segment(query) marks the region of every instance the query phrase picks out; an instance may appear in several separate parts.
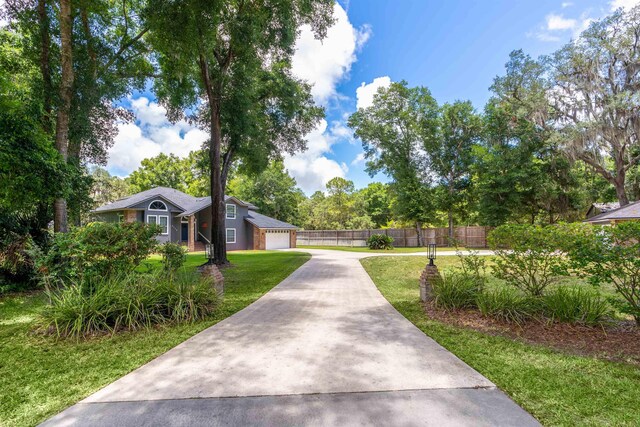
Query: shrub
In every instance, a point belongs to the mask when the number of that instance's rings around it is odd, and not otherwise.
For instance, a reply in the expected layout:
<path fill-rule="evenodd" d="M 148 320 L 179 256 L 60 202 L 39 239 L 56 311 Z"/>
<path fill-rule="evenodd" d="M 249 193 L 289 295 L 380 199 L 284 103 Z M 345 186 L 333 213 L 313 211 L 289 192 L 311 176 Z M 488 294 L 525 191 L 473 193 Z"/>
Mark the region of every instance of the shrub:
<path fill-rule="evenodd" d="M 471 276 L 457 272 L 452 272 L 442 276 L 442 278 L 434 283 L 433 287 L 434 303 L 437 307 L 445 309 L 452 309 L 471 308 L 475 307 L 476 298 L 480 290 L 480 284 Z"/>
<path fill-rule="evenodd" d="M 542 296 L 543 292 L 548 285 L 556 281 L 559 277 L 568 275 L 569 261 L 558 251 L 562 244 L 562 235 L 557 228 L 551 226 L 545 227 L 530 225 L 504 225 L 497 228 L 490 233 L 488 239 L 490 246 L 495 252 L 497 256 L 495 260 L 494 273 L 497 277 L 516 287 L 531 296 Z"/>
<path fill-rule="evenodd" d="M 514 289 L 505 287 L 494 290 L 487 290 L 477 295 L 476 303 L 479 310 L 483 315 L 496 318 L 507 322 L 520 324 L 534 317 L 540 310 L 540 306 L 539 299 L 533 298 L 525 295 Z"/>
<path fill-rule="evenodd" d="M 461 270 L 464 274 L 472 277 L 479 285 L 482 288 L 486 282 L 486 257 L 480 256 L 478 251 L 471 251 L 467 254 L 456 248 L 456 254 L 460 261 Z"/>
<path fill-rule="evenodd" d="M 120 330 L 134 330 L 149 327 L 156 324 L 193 322 L 205 318 L 211 314 L 217 305 L 218 299 L 211 278 L 201 276 L 196 272 L 188 272 L 180 271 L 176 275 L 154 274 L 138 274 L 132 273 L 101 278 L 92 277 L 90 286 L 73 284 L 62 289 L 47 292 L 51 302 L 43 312 L 41 322 L 46 331 L 62 337 L 81 337 L 93 334 L 106 333 L 113 333 Z M 87 287 L 93 290 L 86 293 Z"/>
<path fill-rule="evenodd" d="M 369 248 L 373 250 L 380 249 L 389 250 L 393 249 L 393 238 L 389 236 L 381 234 L 375 234 L 370 236 L 367 240 L 367 244 Z"/>
<path fill-rule="evenodd" d="M 183 265 L 186 260 L 186 251 L 181 245 L 174 243 L 168 242 L 159 246 L 158 251 L 162 256 L 163 262 L 164 271 L 170 274 L 174 274 Z"/>
<path fill-rule="evenodd" d="M 57 233 L 53 239 L 51 248 L 40 262 L 42 274 L 59 283 L 81 283 L 94 277 L 100 277 L 104 278 L 132 271 L 146 258 L 150 255 L 157 245 L 155 237 L 161 231 L 158 226 L 139 223 L 112 223 L 96 222 L 83 227 L 75 228 L 67 233 Z"/>
<path fill-rule="evenodd" d="M 633 316 L 637 324 L 640 325 L 640 222 L 626 222 L 611 226 L 579 226 L 567 227 L 572 236 L 565 245 L 565 249 L 570 257 L 572 266 L 579 275 L 586 277 L 594 285 L 605 283 L 612 283 L 616 290 L 624 299 L 623 311 Z"/>
<path fill-rule="evenodd" d="M 609 314 L 610 310 L 606 300 L 596 293 L 582 288 L 574 287 L 562 286 L 545 295 L 543 299 L 544 315 L 552 320 L 571 323 L 580 323 L 593 325 L 602 323 Z"/>
<path fill-rule="evenodd" d="M 29 235 L 19 235 L 10 233 L 4 237 L 0 243 L 0 294 L 7 291 L 11 291 L 27 289 L 32 286 L 35 280 L 34 269 L 34 261 L 31 252 L 34 247 L 34 243 Z"/>

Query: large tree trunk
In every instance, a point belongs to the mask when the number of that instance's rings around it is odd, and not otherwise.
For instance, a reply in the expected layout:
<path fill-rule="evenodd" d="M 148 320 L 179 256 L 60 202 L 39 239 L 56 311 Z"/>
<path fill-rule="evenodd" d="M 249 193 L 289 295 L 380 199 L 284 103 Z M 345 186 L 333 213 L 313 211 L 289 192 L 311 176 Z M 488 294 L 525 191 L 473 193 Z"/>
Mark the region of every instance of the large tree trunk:
<path fill-rule="evenodd" d="M 51 123 L 52 119 L 51 115 L 52 111 L 52 82 L 50 64 L 50 24 L 46 6 L 47 0 L 39 0 L 37 8 L 40 28 L 40 69 L 43 81 L 43 107 L 44 111 L 43 120 L 43 129 L 48 134 L 52 132 Z"/>
<path fill-rule="evenodd" d="M 60 98 L 56 121 L 56 134 L 55 138 L 56 148 L 66 162 L 68 156 L 70 112 L 72 99 L 74 76 L 72 57 L 72 19 L 71 0 L 60 0 L 60 19 L 61 61 Z M 57 232 L 64 232 L 68 231 L 67 217 L 67 204 L 65 198 L 57 198 L 54 203 L 54 230 Z"/>
<path fill-rule="evenodd" d="M 218 103 L 212 106 L 211 117 L 211 125 L 210 160 L 211 171 L 210 176 L 212 205 L 211 203 L 212 242 L 214 245 L 214 263 L 221 265 L 229 264 L 226 254 L 226 238 L 225 215 L 224 189 L 222 183 L 221 146 L 221 139 L 220 108 Z"/>
<path fill-rule="evenodd" d="M 453 243 L 455 235 L 454 234 L 454 225 L 453 214 L 452 210 L 448 210 L 448 235 L 450 243 L 449 244 Z"/>
<path fill-rule="evenodd" d="M 421 222 L 417 221 L 415 224 L 415 226 L 417 233 L 417 243 L 418 247 L 423 247 L 422 230 L 422 226 Z"/>
<path fill-rule="evenodd" d="M 626 174 L 623 170 L 620 175 L 620 171 L 613 183 L 620 206 L 624 206 L 629 204 L 629 200 L 625 188 L 625 178 Z"/>

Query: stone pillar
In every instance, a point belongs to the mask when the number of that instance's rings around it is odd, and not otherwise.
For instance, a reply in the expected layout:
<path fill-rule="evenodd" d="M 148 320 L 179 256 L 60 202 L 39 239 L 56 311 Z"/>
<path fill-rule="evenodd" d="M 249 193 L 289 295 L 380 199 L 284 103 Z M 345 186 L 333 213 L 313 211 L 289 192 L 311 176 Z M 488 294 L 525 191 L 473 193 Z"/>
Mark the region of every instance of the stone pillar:
<path fill-rule="evenodd" d="M 135 210 L 124 210 L 124 222 L 130 223 L 132 222 L 136 222 L 137 218 L 137 211 Z"/>
<path fill-rule="evenodd" d="M 215 290 L 218 296 L 223 296 L 224 292 L 224 278 L 218 267 L 214 264 L 206 264 L 198 268 L 203 276 L 211 277 L 213 281 Z"/>
<path fill-rule="evenodd" d="M 433 298 L 433 285 L 437 280 L 441 280 L 441 276 L 436 265 L 427 265 L 421 275 L 420 280 L 420 298 L 422 302 L 427 302 Z"/>
<path fill-rule="evenodd" d="M 188 218 L 188 235 L 187 248 L 188 252 L 194 252 L 195 250 L 195 216 L 191 214 Z"/>

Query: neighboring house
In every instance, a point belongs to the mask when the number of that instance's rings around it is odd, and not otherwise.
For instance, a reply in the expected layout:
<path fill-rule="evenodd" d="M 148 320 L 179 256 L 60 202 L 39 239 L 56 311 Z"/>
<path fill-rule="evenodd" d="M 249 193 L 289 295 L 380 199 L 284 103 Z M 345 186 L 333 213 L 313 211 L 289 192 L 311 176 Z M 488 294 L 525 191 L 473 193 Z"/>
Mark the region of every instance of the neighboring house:
<path fill-rule="evenodd" d="M 600 214 L 609 212 L 620 207 L 619 202 L 609 202 L 607 203 L 593 203 L 587 212 L 586 217 L 588 219 Z"/>
<path fill-rule="evenodd" d="M 186 244 L 189 251 L 202 250 L 203 244 L 211 241 L 211 197 L 197 198 L 174 189 L 163 187 L 156 187 L 118 200 L 112 203 L 99 207 L 92 212 L 98 220 L 110 222 L 143 222 L 160 225 L 162 232 L 157 238 L 160 242 L 172 242 Z M 227 250 L 266 249 L 278 249 L 295 247 L 297 228 L 290 224 L 259 214 L 255 206 L 230 196 L 225 196 L 226 208 L 226 219 L 225 223 Z"/>
<path fill-rule="evenodd" d="M 593 224 L 606 225 L 613 225 L 620 222 L 631 221 L 636 221 L 640 220 L 640 201 L 636 201 L 622 207 L 617 207 L 589 217 L 589 213 L 592 209 L 591 208 L 587 214 L 587 219 L 583 222 L 588 222 Z"/>

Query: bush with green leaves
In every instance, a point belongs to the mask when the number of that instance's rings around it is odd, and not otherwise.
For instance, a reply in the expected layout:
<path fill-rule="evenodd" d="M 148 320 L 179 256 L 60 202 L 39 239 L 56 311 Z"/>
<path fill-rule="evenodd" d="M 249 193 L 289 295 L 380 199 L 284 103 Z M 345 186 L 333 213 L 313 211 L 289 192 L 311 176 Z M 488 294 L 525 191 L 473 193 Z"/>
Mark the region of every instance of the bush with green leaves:
<path fill-rule="evenodd" d="M 544 315 L 551 320 L 570 323 L 577 323 L 591 325 L 595 325 L 603 323 L 610 314 L 610 308 L 605 298 L 604 298 L 596 292 L 581 287 L 569 286 L 561 286 L 544 295 L 543 304 Z"/>
<path fill-rule="evenodd" d="M 473 277 L 480 287 L 484 287 L 487 275 L 486 272 L 487 267 L 486 264 L 486 257 L 479 255 L 479 251 L 475 251 L 471 250 L 466 253 L 456 248 L 456 254 L 460 262 L 460 268 L 463 274 Z"/>
<path fill-rule="evenodd" d="M 39 269 L 42 275 L 56 284 L 81 283 L 94 277 L 106 278 L 116 274 L 126 273 L 132 271 L 155 250 L 157 243 L 155 236 L 161 232 L 160 226 L 134 222 L 130 223 L 115 223 L 95 222 L 83 227 L 73 228 L 67 233 L 57 233 L 52 240 L 50 249 L 39 262 Z"/>
<path fill-rule="evenodd" d="M 433 284 L 433 294 L 435 306 L 441 308 L 449 310 L 468 308 L 472 308 L 476 306 L 476 297 L 481 291 L 481 285 L 476 281 L 474 277 L 460 272 L 450 272 L 442 275 L 442 277 Z"/>
<path fill-rule="evenodd" d="M 483 291 L 477 295 L 476 302 L 479 311 L 485 316 L 496 318 L 503 321 L 520 324 L 531 319 L 540 313 L 541 309 L 541 300 L 524 294 L 520 291 L 516 289 L 506 287 L 502 287 L 497 289 Z"/>
<path fill-rule="evenodd" d="M 634 317 L 636 322 L 640 327 L 640 221 L 620 223 L 614 226 L 595 226 L 586 224 L 566 226 L 564 234 L 572 237 L 566 239 L 564 249 L 571 260 L 571 264 L 576 273 L 587 278 L 593 285 L 612 284 L 625 301 L 620 309 Z"/>
<path fill-rule="evenodd" d="M 42 313 L 41 325 L 47 333 L 63 337 L 84 337 L 96 334 L 113 333 L 122 330 L 136 330 L 159 324 L 192 322 L 206 318 L 214 311 L 218 303 L 218 298 L 211 277 L 205 277 L 194 271 L 180 271 L 173 275 L 168 275 L 163 272 L 152 274 L 129 273 L 112 275 L 104 277 L 93 276 L 87 280 L 92 283 L 82 285 L 74 284 L 47 292 L 51 302 Z"/>
<path fill-rule="evenodd" d="M 393 249 L 393 243 L 394 239 L 390 236 L 382 234 L 375 234 L 370 236 L 367 240 L 367 244 L 369 249 L 376 250 L 389 250 Z"/>
<path fill-rule="evenodd" d="M 561 277 L 569 274 L 569 261 L 559 250 L 563 244 L 564 233 L 560 233 L 557 227 L 551 226 L 544 227 L 535 225 L 503 225 L 493 230 L 488 237 L 489 246 L 495 251 L 496 256 L 493 268 L 495 276 L 516 287 L 531 296 L 541 296 L 548 285 L 555 282 Z"/>
<path fill-rule="evenodd" d="M 185 248 L 178 244 L 170 242 L 166 242 L 158 247 L 158 253 L 162 256 L 163 262 L 164 271 L 170 274 L 174 274 L 177 270 L 181 268 L 186 260 L 186 252 Z"/>

